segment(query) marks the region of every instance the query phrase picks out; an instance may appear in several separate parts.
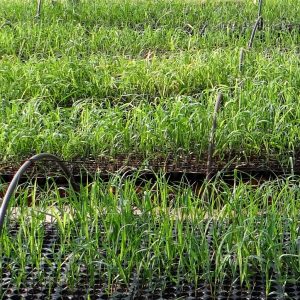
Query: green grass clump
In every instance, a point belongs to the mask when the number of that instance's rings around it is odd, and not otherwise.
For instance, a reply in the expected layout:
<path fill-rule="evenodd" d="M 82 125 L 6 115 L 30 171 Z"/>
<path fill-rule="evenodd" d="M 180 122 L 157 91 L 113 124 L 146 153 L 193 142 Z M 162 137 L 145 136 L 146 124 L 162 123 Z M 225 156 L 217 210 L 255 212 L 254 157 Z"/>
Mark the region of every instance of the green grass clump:
<path fill-rule="evenodd" d="M 215 91 L 200 94 L 198 97 L 189 97 L 157 98 L 150 102 L 142 98 L 135 98 L 136 104 L 130 102 L 121 105 L 111 106 L 109 99 L 102 103 L 92 99 L 75 102 L 71 107 L 57 107 L 52 103 L 46 103 L 44 99 L 25 101 L 20 100 L 7 102 L 3 101 L 0 122 L 2 130 L 0 136 L 0 155 L 3 161 L 10 161 L 31 155 L 35 152 L 50 152 L 58 154 L 67 159 L 90 157 L 96 158 L 103 155 L 114 156 L 134 153 L 145 158 L 154 157 L 158 155 L 166 157 L 170 154 L 187 155 L 194 153 L 201 159 L 205 159 L 208 147 L 209 134 L 213 108 Z M 256 93 L 242 91 L 237 87 L 234 91 L 227 90 L 222 110 L 218 117 L 219 125 L 216 132 L 216 142 L 215 155 L 221 159 L 229 155 L 235 157 L 263 156 L 267 158 L 275 158 L 283 162 L 299 150 L 299 128 L 298 124 L 300 116 L 298 107 L 294 105 L 297 98 L 296 91 L 290 90 L 283 91 L 267 90 L 262 86 L 258 87 Z M 236 97 L 229 98 L 232 92 Z"/>
<path fill-rule="evenodd" d="M 58 19 L 64 22 L 81 22 L 86 25 L 91 27 L 100 23 L 107 27 L 118 27 L 122 28 L 127 27 L 138 28 L 145 26 L 175 28 L 185 24 L 190 24 L 196 27 L 208 21 L 208 24 L 233 23 L 241 24 L 253 21 L 257 15 L 258 5 L 252 1 L 182 1 L 178 0 L 156 1 L 151 2 L 143 0 L 139 1 L 132 0 L 126 1 L 117 0 L 109 1 L 94 1 L 92 4 L 88 1 L 63 1 L 57 0 L 53 6 L 52 1 L 45 1 L 41 17 L 41 22 L 50 23 Z M 266 20 L 273 23 L 276 23 L 288 20 L 295 22 L 299 21 L 299 10 L 298 6 L 284 0 L 272 0 L 264 3 L 263 8 L 263 13 Z M 31 1 L 7 0 L 2 0 L 2 11 L 0 16 L 20 22 L 27 22 L 32 20 L 36 12 L 36 3 Z"/>
<path fill-rule="evenodd" d="M 41 97 L 64 106 L 79 99 L 90 98 L 97 98 L 100 103 L 105 98 L 109 98 L 113 103 L 123 96 L 130 95 L 139 95 L 149 97 L 167 97 L 185 94 L 189 95 L 201 93 L 205 89 L 221 84 L 232 85 L 237 62 L 233 61 L 231 57 L 227 56 L 226 68 L 222 68 L 225 60 L 223 50 L 217 50 L 213 53 L 179 53 L 175 55 L 162 58 L 155 57 L 151 60 L 143 59 L 134 60 L 121 57 L 91 56 L 86 58 L 68 57 L 57 59 L 52 58 L 45 60 L 32 59 L 25 63 L 14 57 L 7 57 L 1 61 L 0 77 L 3 83 L 0 90 L 0 94 L 8 100 L 19 99 L 29 99 Z M 217 68 L 220 72 L 214 72 Z"/>
<path fill-rule="evenodd" d="M 292 30 L 280 31 L 280 23 L 298 23 L 298 8 L 285 1 L 269 1 L 263 4 L 264 29 L 256 33 L 252 49 L 245 50 L 243 69 L 239 70 L 240 49 L 246 47 L 257 15 L 258 5 L 250 1 L 208 1 L 204 2 L 184 1 L 93 1 L 43 1 L 40 18 L 35 18 L 37 3 L 4 0 L 0 14 L 0 123 L 2 130 L 0 134 L 0 156 L 3 161 L 22 159 L 30 154 L 43 151 L 55 153 L 66 158 L 81 158 L 134 153 L 146 157 L 186 154 L 193 153 L 201 159 L 206 159 L 213 106 L 217 92 L 222 92 L 225 99 L 218 117 L 215 152 L 216 158 L 250 156 L 263 156 L 268 159 L 276 157 L 282 164 L 299 150 L 299 130 L 298 90 L 300 85 L 299 66 L 299 35 L 296 27 Z"/>
<path fill-rule="evenodd" d="M 295 158 L 300 149 L 299 70 L 299 32 L 286 26 L 281 30 L 281 23 L 299 23 L 299 5 L 283 0 L 264 1 L 262 13 L 264 28 L 256 33 L 252 49 L 246 48 L 259 7 L 251 1 L 120 1 L 43 1 L 40 16 L 36 16 L 35 1 L 1 0 L 0 20 L 0 158 L 2 163 L 10 161 L 14 164 L 25 157 L 41 152 L 52 152 L 64 158 L 96 158 L 100 156 L 136 155 L 146 160 L 153 157 L 180 157 L 194 153 L 201 161 L 206 159 L 216 94 L 222 92 L 224 100 L 217 118 L 214 155 L 215 160 L 263 157 L 267 160 L 275 158 L 283 164 Z M 132 280 L 148 285 L 152 292 L 157 284 L 162 287 L 171 281 L 178 287 L 183 278 L 195 287 L 205 281 L 213 293 L 228 279 L 250 287 L 253 274 L 260 274 L 266 281 L 266 293 L 270 293 L 273 280 L 283 285 L 300 279 L 299 226 L 299 188 L 295 178 L 266 183 L 255 188 L 236 179 L 232 188 L 220 180 L 213 181 L 198 189 L 181 183 L 172 187 L 163 176 L 158 176 L 156 182 L 139 185 L 136 180 L 112 177 L 107 184 L 96 177 L 77 194 L 67 190 L 68 197 L 60 197 L 61 191 L 54 185 L 43 193 L 34 184 L 33 191 L 26 189 L 15 199 L 0 239 L 0 277 L 11 276 L 13 284 L 22 289 L 22 283 L 29 278 L 39 284 L 47 282 L 48 294 L 57 282 L 66 282 L 70 289 L 83 280 L 89 288 L 100 282 L 102 290 L 111 295 L 118 286 L 127 288 Z M 57 231 L 59 239 L 54 241 L 47 257 L 43 256 L 45 225 L 50 220 Z M 241 48 L 244 54 L 243 66 L 239 68 Z M 11 231 L 9 220 L 18 225 Z M 0 294 L 6 294 L 1 285 Z M 84 280 L 82 269 L 87 275 Z"/>
<path fill-rule="evenodd" d="M 2 27 L 0 31 L 0 57 L 7 56 L 17 56 L 24 62 L 34 57 L 45 59 L 50 57 L 75 56 L 84 57 L 88 55 L 97 55 L 124 56 L 136 58 L 143 58 L 149 55 L 171 55 L 180 51 L 192 51 L 196 49 L 205 50 L 211 50 L 222 48 L 233 50 L 244 46 L 248 42 L 252 29 L 252 23 L 246 25 L 242 23 L 237 26 L 235 22 L 222 25 L 196 25 L 192 26 L 189 22 L 178 27 L 170 28 L 162 25 L 155 28 L 149 25 L 139 29 L 126 26 L 122 28 L 105 26 L 101 21 L 90 28 L 85 22 L 68 21 L 64 22 L 59 18 L 51 22 L 31 23 L 22 22 L 14 25 L 9 21 L 2 21 L 7 25 Z M 280 25 L 266 23 L 265 26 L 266 32 L 260 32 L 255 42 L 256 48 L 263 50 L 266 46 L 271 48 L 282 44 L 286 48 L 294 48 L 299 44 L 299 37 L 297 29 L 280 33 Z"/>
<path fill-rule="evenodd" d="M 223 87 L 234 88 L 240 75 L 237 68 L 239 52 L 221 49 L 213 51 L 182 52 L 169 56 L 159 57 L 155 56 L 149 59 L 131 59 L 123 57 L 89 56 L 85 58 L 73 57 L 50 58 L 45 60 L 33 58 L 24 63 L 16 57 L 8 56 L 1 60 L 0 75 L 1 82 L 0 93 L 1 97 L 7 100 L 44 98 L 61 106 L 65 106 L 80 99 L 95 98 L 100 102 L 108 98 L 113 103 L 117 103 L 120 98 L 125 97 L 138 95 L 152 99 L 156 97 L 167 97 L 181 95 L 194 96 L 208 89 Z M 253 93 L 263 85 L 266 90 L 273 90 L 277 84 L 277 91 L 284 84 L 282 91 L 298 88 L 299 84 L 299 56 L 296 50 L 285 53 L 275 50 L 265 53 L 251 53 L 245 62 L 244 80 L 246 84 L 243 89 L 249 90 Z"/>
<path fill-rule="evenodd" d="M 1 238 L 1 257 L 8 261 L 13 282 L 20 283 L 28 276 L 25 267 L 29 266 L 40 274 L 42 282 L 45 275 L 40 267 L 41 263 L 58 268 L 52 280 L 60 280 L 60 268 L 68 265 L 66 280 L 70 287 L 77 284 L 81 277 L 81 269 L 85 267 L 91 288 L 100 277 L 103 285 L 108 291 L 113 292 L 113 286 L 126 286 L 135 275 L 141 284 L 147 282 L 150 287 L 157 282 L 163 283 L 166 278 L 178 285 L 182 278 L 193 285 L 205 281 L 214 292 L 225 279 L 237 280 L 241 283 L 250 284 L 251 276 L 259 274 L 266 279 L 266 290 L 268 294 L 272 280 L 283 284 L 300 277 L 299 248 L 297 244 L 299 221 L 298 185 L 294 179 L 280 180 L 255 187 L 245 184 L 236 179 L 234 188 L 228 186 L 220 180 L 214 181 L 203 187 L 201 193 L 182 183 L 177 186 L 170 186 L 163 177 L 158 176 L 156 182 L 138 185 L 135 179 L 123 179 L 115 176 L 107 184 L 98 179 L 93 180 L 76 195 L 69 191 L 68 198 L 60 198 L 57 186 L 52 186 L 54 192 L 31 192 L 21 193 L 16 200 L 19 204 L 18 209 L 14 216 L 8 216 Z M 59 239 L 52 246 L 52 259 L 45 259 L 42 254 L 45 218 L 57 227 Z M 19 225 L 14 238 L 9 232 L 9 225 L 13 221 Z M 31 206 L 26 205 L 30 196 Z"/>

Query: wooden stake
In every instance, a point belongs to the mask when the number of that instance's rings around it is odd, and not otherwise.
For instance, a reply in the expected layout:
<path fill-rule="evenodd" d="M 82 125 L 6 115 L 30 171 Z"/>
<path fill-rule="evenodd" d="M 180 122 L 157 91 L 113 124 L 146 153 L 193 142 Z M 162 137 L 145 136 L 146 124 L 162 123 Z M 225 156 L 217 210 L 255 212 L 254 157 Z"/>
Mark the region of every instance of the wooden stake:
<path fill-rule="evenodd" d="M 38 0 L 37 12 L 35 18 L 39 19 L 41 14 L 42 0 Z"/>
<path fill-rule="evenodd" d="M 252 48 L 255 35 L 256 32 L 259 24 L 260 24 L 262 18 L 263 17 L 259 16 L 256 21 L 253 28 L 250 39 L 248 44 L 248 48 L 250 49 Z"/>

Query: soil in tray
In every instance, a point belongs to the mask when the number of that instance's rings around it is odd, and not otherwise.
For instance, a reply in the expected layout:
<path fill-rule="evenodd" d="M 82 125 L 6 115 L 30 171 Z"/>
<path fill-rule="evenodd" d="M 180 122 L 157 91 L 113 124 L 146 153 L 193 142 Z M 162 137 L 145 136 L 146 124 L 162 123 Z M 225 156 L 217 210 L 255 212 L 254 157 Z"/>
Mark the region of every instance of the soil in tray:
<path fill-rule="evenodd" d="M 73 160 L 65 162 L 69 169 L 76 175 L 81 173 L 100 174 L 123 173 L 136 171 L 138 170 L 145 173 L 161 171 L 165 173 L 206 174 L 207 168 L 207 157 L 199 158 L 195 155 L 184 156 L 176 156 L 170 155 L 166 157 L 157 156 L 153 158 L 147 158 L 133 154 L 131 155 L 119 155 L 116 157 L 100 157 L 95 159 L 91 158 Z M 288 163 L 283 164 L 275 158 L 268 158 L 267 156 L 242 158 L 240 153 L 232 154 L 227 157 L 220 158 L 214 157 L 212 168 L 213 173 L 220 171 L 227 172 L 231 172 L 235 169 L 245 172 L 271 172 L 277 174 L 289 173 L 292 167 L 294 173 L 300 172 L 300 153 L 296 153 L 292 166 Z M 56 164 L 51 161 L 43 160 L 42 162 L 38 162 L 28 170 L 27 174 L 38 176 L 45 176 L 61 174 L 61 171 Z M 18 169 L 21 163 L 11 162 L 0 163 L 0 176 L 12 176 Z"/>
<path fill-rule="evenodd" d="M 187 282 L 183 279 L 176 285 L 170 281 L 161 281 L 150 285 L 145 284 L 141 285 L 134 278 L 128 288 L 120 286 L 116 287 L 109 293 L 105 290 L 105 285 L 100 282 L 90 286 L 86 284 L 84 280 L 80 280 L 75 287 L 70 288 L 65 284 L 61 282 L 55 283 L 51 286 L 46 283 L 37 287 L 32 280 L 22 284 L 23 287 L 18 289 L 13 286 L 2 284 L 2 299 L 85 299 L 89 296 L 92 299 L 186 299 L 225 299 L 299 299 L 300 295 L 300 286 L 296 284 L 287 284 L 283 287 L 275 284 L 271 286 L 270 294 L 266 295 L 266 286 L 264 280 L 259 277 L 253 277 L 250 287 L 242 286 L 228 281 L 216 288 L 204 282 L 198 283 L 197 287 Z"/>

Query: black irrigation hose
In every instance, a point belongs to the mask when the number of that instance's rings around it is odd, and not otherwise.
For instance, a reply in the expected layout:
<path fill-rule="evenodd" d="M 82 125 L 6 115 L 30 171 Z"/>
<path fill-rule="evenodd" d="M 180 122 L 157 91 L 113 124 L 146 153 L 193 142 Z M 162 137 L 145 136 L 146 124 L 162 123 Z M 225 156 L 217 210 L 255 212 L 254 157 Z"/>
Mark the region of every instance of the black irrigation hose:
<path fill-rule="evenodd" d="M 75 182 L 73 177 L 69 170 L 61 159 L 54 155 L 46 153 L 42 153 L 33 156 L 24 162 L 22 166 L 21 166 L 15 174 L 10 184 L 9 185 L 2 202 L 0 209 L 0 233 L 1 233 L 6 213 L 9 202 L 11 198 L 14 193 L 17 186 L 20 178 L 31 165 L 37 161 L 45 159 L 48 159 L 57 163 L 65 174 L 70 180 L 70 182 L 72 186 L 75 191 L 78 191 L 78 186 Z"/>

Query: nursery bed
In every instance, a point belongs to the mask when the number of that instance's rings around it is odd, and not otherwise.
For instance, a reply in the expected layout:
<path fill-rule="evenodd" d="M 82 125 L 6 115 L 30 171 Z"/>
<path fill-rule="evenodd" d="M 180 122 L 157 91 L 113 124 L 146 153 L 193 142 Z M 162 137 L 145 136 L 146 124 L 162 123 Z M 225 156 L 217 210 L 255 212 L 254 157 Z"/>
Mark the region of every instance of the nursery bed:
<path fill-rule="evenodd" d="M 170 155 L 169 157 L 159 157 L 146 159 L 135 155 L 125 155 L 114 157 L 102 157 L 95 159 L 81 159 L 64 161 L 75 177 L 81 174 L 96 174 L 109 175 L 115 173 L 125 173 L 131 171 L 140 171 L 144 173 L 162 172 L 172 174 L 182 173 L 186 175 L 191 174 L 205 175 L 207 171 L 207 161 L 198 159 L 195 155 L 176 157 Z M 236 170 L 246 173 L 257 173 L 278 175 L 287 174 L 300 174 L 300 158 L 298 154 L 294 159 L 287 160 L 285 164 L 275 159 L 259 158 L 234 158 L 226 160 L 213 160 L 211 171 L 214 174 L 221 172 L 229 174 Z M 43 163 L 37 163 L 30 168 L 28 173 L 33 174 L 38 177 L 48 177 L 59 172 L 58 166 L 50 160 L 43 160 Z M 15 173 L 21 164 L 11 163 L 0 163 L 0 177 L 10 179 Z"/>
<path fill-rule="evenodd" d="M 299 6 L 286 0 L 252 1 L 122 1 L 38 1 L 2 0 L 3 4 L 0 13 L 0 129 L 0 204 L 10 182 L 25 159 L 37 153 L 53 153 L 62 159 L 70 173 L 64 170 L 73 188 L 68 183 L 60 168 L 51 160 L 36 161 L 18 181 L 19 185 L 10 200 L 0 236 L 0 300 L 27 299 L 247 299 L 300 299 L 300 256 L 299 181 L 300 169 L 299 50 L 300 29 Z"/>
<path fill-rule="evenodd" d="M 54 182 L 42 189 L 35 184 L 20 188 L 9 206 L 0 238 L 0 295 L 5 299 L 172 299 L 297 299 L 299 295 L 299 253 L 300 247 L 299 224 L 299 183 L 295 177 L 267 181 L 256 187 L 246 184 L 236 176 L 232 187 L 220 179 L 203 183 L 198 191 L 194 192 L 194 187 L 185 183 L 169 184 L 165 176 L 157 174 L 156 181 L 145 181 L 143 186 L 137 183 L 137 177 L 113 176 L 106 182 L 99 178 L 95 178 L 75 192 L 71 189 L 65 188 L 66 195 L 61 195 L 59 188 Z"/>
<path fill-rule="evenodd" d="M 270 272 L 270 278 L 273 278 L 270 285 L 270 292 L 266 295 L 266 279 L 260 274 L 254 272 L 250 277 L 250 285 L 240 284 L 238 277 L 234 279 L 226 277 L 223 283 L 217 283 L 214 287 L 204 281 L 198 282 L 197 286 L 192 282 L 187 281 L 184 274 L 173 274 L 180 279 L 176 283 L 162 274 L 158 276 L 156 281 L 150 283 L 144 282 L 138 278 L 137 274 L 133 272 L 129 285 L 121 284 L 108 288 L 99 274 L 105 272 L 105 267 L 99 268 L 94 275 L 93 282 L 90 281 L 87 268 L 84 264 L 80 265 L 80 278 L 73 287 L 67 284 L 66 279 L 69 266 L 67 262 L 58 267 L 53 258 L 59 247 L 60 239 L 56 224 L 52 223 L 46 223 L 45 228 L 41 258 L 40 270 L 30 265 L 25 265 L 26 275 L 26 280 L 21 283 L 19 287 L 11 280 L 12 272 L 16 271 L 18 267 L 12 260 L 7 257 L 1 257 L 2 263 L 0 285 L 0 290 L 4 291 L 1 299 L 87 299 L 123 299 L 223 299 L 299 299 L 300 295 L 300 285 L 292 270 L 289 271 L 290 277 L 285 283 L 280 284 L 275 280 L 278 274 Z M 212 243 L 212 223 L 206 237 L 210 247 L 210 256 L 213 257 L 214 249 Z M 17 225 L 10 226 L 10 234 L 16 236 L 19 229 Z M 284 236 L 285 246 L 289 243 L 289 233 L 285 232 Z M 60 273 L 59 279 L 56 272 L 59 267 Z M 44 280 L 41 284 L 41 272 L 42 271 Z M 213 260 L 210 267 L 214 268 Z"/>

